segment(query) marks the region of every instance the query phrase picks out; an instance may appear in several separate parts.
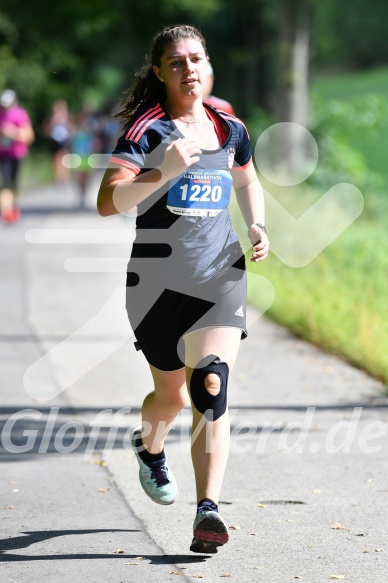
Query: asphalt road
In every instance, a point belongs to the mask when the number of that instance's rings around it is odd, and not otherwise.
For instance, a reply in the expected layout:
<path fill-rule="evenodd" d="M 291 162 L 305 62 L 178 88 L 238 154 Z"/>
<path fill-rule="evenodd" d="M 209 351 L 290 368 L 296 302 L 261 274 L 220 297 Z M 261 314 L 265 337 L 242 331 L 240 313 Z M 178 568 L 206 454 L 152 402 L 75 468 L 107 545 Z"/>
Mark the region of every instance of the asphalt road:
<path fill-rule="evenodd" d="M 167 440 L 166 451 L 181 492 L 176 504 L 166 507 L 157 506 L 145 496 L 137 480 L 137 464 L 128 444 L 129 429 L 138 424 L 142 400 L 151 387 L 151 378 L 143 355 L 135 350 L 124 306 L 125 269 L 133 236 L 133 219 L 121 217 L 100 218 L 95 210 L 96 176 L 89 192 L 86 208 L 81 209 L 73 186 L 49 187 L 21 199 L 22 219 L 13 226 L 0 225 L 1 289 L 0 319 L 1 445 L 0 501 L 1 527 L 0 581 L 23 583 L 82 581 L 105 583 L 164 581 L 219 581 L 225 577 L 240 582 L 262 581 L 287 583 L 296 580 L 319 583 L 335 579 L 364 582 L 387 581 L 388 519 L 387 394 L 382 384 L 342 361 L 315 348 L 251 310 L 248 340 L 244 340 L 229 385 L 232 439 L 220 510 L 230 528 L 230 542 L 213 557 L 189 553 L 195 509 L 195 494 L 189 447 L 190 411 L 183 411 Z"/>

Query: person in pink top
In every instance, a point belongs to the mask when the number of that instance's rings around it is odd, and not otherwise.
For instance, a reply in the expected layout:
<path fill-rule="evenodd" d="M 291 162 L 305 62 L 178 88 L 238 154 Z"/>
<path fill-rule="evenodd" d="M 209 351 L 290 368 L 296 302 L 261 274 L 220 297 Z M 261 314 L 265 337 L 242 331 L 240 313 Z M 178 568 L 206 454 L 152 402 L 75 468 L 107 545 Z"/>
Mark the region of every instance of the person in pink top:
<path fill-rule="evenodd" d="M 16 93 L 12 90 L 8 89 L 1 93 L 0 98 L 0 167 L 1 177 L 0 200 L 0 211 L 2 220 L 8 223 L 13 222 L 20 217 L 20 211 L 15 206 L 15 198 L 17 191 L 18 177 L 21 160 L 27 156 L 29 146 L 34 140 L 34 134 L 29 116 L 25 110 L 18 105 Z"/>

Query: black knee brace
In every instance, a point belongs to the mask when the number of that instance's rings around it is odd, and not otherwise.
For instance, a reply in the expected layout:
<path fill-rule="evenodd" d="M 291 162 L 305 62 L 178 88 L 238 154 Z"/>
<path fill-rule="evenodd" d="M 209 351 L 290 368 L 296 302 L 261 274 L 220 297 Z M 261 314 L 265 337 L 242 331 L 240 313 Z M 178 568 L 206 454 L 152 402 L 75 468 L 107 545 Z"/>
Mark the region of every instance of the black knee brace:
<path fill-rule="evenodd" d="M 227 406 L 227 387 L 229 372 L 228 364 L 220 360 L 218 356 L 211 355 L 201 360 L 193 371 L 190 383 L 190 392 L 193 403 L 197 410 L 204 414 L 209 411 L 207 419 L 215 421 L 225 413 Z M 215 395 L 210 394 L 205 387 L 205 378 L 212 373 L 216 374 L 220 380 L 220 391 Z M 210 359 L 212 360 L 207 365 L 203 366 Z"/>

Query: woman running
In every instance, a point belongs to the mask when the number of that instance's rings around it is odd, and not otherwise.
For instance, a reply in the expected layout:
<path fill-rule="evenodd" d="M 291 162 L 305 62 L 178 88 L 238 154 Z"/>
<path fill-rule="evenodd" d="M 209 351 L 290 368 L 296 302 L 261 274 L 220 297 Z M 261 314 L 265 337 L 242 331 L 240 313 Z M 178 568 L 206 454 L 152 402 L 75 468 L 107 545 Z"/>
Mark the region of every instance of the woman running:
<path fill-rule="evenodd" d="M 191 25 L 165 27 L 154 39 L 148 62 L 139 72 L 124 101 L 119 116 L 125 126 L 102 181 L 98 197 L 98 211 L 104 216 L 126 212 L 137 206 L 136 236 L 127 272 L 127 309 L 130 322 L 137 340 L 136 347 L 143 352 L 149 364 L 155 389 L 145 397 L 142 409 L 142 426 L 134 430 L 132 440 L 138 462 L 141 485 L 151 499 L 160 504 L 172 504 L 179 494 L 176 481 L 166 462 L 164 442 L 180 411 L 191 401 L 192 413 L 192 459 L 195 475 L 198 507 L 194 523 L 194 536 L 190 549 L 195 552 L 213 553 L 228 540 L 227 528 L 218 511 L 218 502 L 228 456 L 230 432 L 227 404 L 228 377 L 236 358 L 241 338 L 246 336 L 246 278 L 244 256 L 236 234 L 232 229 L 228 206 L 233 185 L 252 245 L 251 261 L 258 262 L 267 257 L 269 244 L 265 230 L 263 194 L 251 159 L 251 149 L 246 129 L 241 120 L 202 103 L 202 89 L 208 74 L 208 57 L 203 35 Z"/>

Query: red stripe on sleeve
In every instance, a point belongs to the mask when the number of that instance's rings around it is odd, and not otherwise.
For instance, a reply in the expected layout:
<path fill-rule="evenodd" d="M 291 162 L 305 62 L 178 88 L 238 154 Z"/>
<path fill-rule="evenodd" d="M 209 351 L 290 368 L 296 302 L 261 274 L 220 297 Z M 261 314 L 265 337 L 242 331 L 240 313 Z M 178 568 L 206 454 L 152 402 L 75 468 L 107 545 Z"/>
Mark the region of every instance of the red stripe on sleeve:
<path fill-rule="evenodd" d="M 231 169 L 234 170 L 245 170 L 251 165 L 252 161 L 252 156 L 247 163 L 245 165 L 241 166 L 235 166 Z"/>
<path fill-rule="evenodd" d="M 137 175 L 140 171 L 140 168 L 128 161 L 118 157 L 112 156 L 110 159 L 110 163 L 113 164 L 117 165 L 122 166 L 132 171 Z"/>
<path fill-rule="evenodd" d="M 220 113 L 224 119 L 236 122 L 242 125 L 245 129 L 247 133 L 247 134 L 249 138 L 249 133 L 246 126 L 245 125 L 239 118 L 232 116 L 228 115 L 224 115 L 222 111 L 220 111 Z"/>
<path fill-rule="evenodd" d="M 157 105 L 150 109 L 146 111 L 143 115 L 138 118 L 134 124 L 129 130 L 125 137 L 125 139 L 132 140 L 134 135 L 138 132 L 140 126 L 147 120 L 152 117 L 157 113 L 161 112 L 162 111 L 161 107 L 158 103 Z"/>
<path fill-rule="evenodd" d="M 166 114 L 162 111 L 159 115 L 154 116 L 149 120 L 145 123 L 143 125 L 140 129 L 138 133 L 132 138 L 132 141 L 138 142 L 143 134 L 146 130 L 153 122 L 162 117 Z"/>

